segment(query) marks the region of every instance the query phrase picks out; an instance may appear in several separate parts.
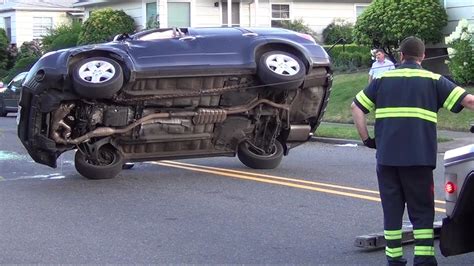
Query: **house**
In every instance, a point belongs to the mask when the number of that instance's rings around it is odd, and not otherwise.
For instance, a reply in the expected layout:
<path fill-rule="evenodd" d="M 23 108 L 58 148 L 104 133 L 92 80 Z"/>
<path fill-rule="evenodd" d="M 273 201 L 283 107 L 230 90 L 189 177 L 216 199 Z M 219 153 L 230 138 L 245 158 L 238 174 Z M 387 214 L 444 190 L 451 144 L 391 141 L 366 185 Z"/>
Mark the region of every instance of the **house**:
<path fill-rule="evenodd" d="M 448 17 L 448 24 L 443 30 L 444 35 L 447 36 L 451 34 L 455 29 L 458 24 L 459 20 L 463 19 L 467 19 L 470 24 L 474 24 L 474 0 L 440 0 L 447 13 Z M 426 56 L 427 60 L 425 60 L 423 66 L 431 71 L 445 75 L 450 75 L 449 70 L 445 62 L 447 58 L 447 52 L 446 45 L 443 39 L 440 43 L 434 44 L 427 44 Z"/>
<path fill-rule="evenodd" d="M 320 34 L 326 26 L 332 22 L 336 17 L 351 22 L 355 22 L 356 18 L 370 4 L 372 0 L 336 0 L 332 1 L 312 0 L 130 0 L 126 1 L 116 0 L 79 0 L 73 7 L 83 7 L 85 11 L 85 18 L 87 18 L 93 10 L 106 7 L 123 10 L 135 20 L 139 30 L 146 28 L 157 21 L 161 28 L 176 26 L 178 27 L 239 26 L 265 27 L 276 26 L 282 21 L 302 18 L 304 22 L 316 32 Z"/>
<path fill-rule="evenodd" d="M 67 23 L 74 18 L 81 18 L 83 14 L 82 9 L 74 8 L 71 6 L 77 0 L 0 0 L 0 27 L 5 29 L 9 41 L 20 46 L 23 42 L 35 39 L 41 39 L 43 35 L 47 33 L 49 29 L 61 24 Z"/>

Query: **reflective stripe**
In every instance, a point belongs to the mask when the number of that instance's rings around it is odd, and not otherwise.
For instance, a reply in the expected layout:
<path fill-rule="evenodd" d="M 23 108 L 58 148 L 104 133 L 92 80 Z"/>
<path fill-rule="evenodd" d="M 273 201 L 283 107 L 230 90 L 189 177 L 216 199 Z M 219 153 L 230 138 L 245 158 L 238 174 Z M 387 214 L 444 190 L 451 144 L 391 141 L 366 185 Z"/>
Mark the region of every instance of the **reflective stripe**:
<path fill-rule="evenodd" d="M 415 246 L 415 250 L 414 254 L 416 255 L 427 256 L 433 256 L 435 255 L 434 248 L 433 246 Z"/>
<path fill-rule="evenodd" d="M 403 256 L 403 251 L 402 247 L 392 248 L 386 247 L 385 251 L 386 255 L 387 256 L 393 258 L 399 257 Z"/>
<path fill-rule="evenodd" d="M 394 117 L 403 118 L 410 117 L 414 118 L 418 118 L 430 121 L 430 122 L 437 123 L 437 113 L 427 110 L 421 108 L 411 107 L 390 107 L 386 108 L 380 108 L 376 110 L 376 116 L 375 114 L 376 119 L 381 118 L 396 118 Z"/>
<path fill-rule="evenodd" d="M 451 110 L 455 104 L 459 99 L 459 98 L 465 91 L 463 88 L 459 87 L 455 87 L 444 102 L 443 107 L 447 109 L 447 110 Z"/>
<path fill-rule="evenodd" d="M 363 91 L 360 91 L 356 96 L 356 98 L 367 110 L 371 111 L 375 110 L 374 109 L 375 104 L 367 97 Z"/>
<path fill-rule="evenodd" d="M 397 240 L 402 239 L 402 230 L 384 230 L 384 235 L 386 240 Z"/>
<path fill-rule="evenodd" d="M 434 230 L 432 229 L 416 229 L 412 232 L 414 233 L 414 238 L 417 239 L 430 239 L 434 238 Z"/>
<path fill-rule="evenodd" d="M 441 77 L 441 75 L 433 73 L 429 71 L 418 69 L 397 69 L 395 70 L 387 71 L 382 74 L 382 75 L 378 77 L 378 79 L 382 78 L 391 77 L 417 77 L 428 78 L 432 79 L 437 80 Z"/>

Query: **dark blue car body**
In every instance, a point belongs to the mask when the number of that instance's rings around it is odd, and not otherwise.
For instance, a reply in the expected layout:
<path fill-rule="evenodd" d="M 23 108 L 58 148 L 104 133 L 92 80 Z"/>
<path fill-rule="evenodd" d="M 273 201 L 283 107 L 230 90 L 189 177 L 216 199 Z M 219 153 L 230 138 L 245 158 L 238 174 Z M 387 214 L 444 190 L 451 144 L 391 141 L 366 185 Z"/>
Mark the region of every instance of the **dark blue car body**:
<path fill-rule="evenodd" d="M 46 54 L 31 69 L 23 84 L 18 135 L 31 156 L 37 162 L 55 167 L 57 157 L 65 151 L 87 145 L 108 137 L 107 145 L 118 150 L 125 161 L 138 161 L 163 158 L 181 158 L 215 156 L 234 156 L 238 151 L 239 142 L 253 138 L 254 134 L 248 133 L 255 127 L 263 126 L 259 119 L 263 116 L 274 121 L 266 123 L 274 132 L 271 143 L 277 141 L 282 144 L 285 156 L 291 147 L 306 141 L 320 122 L 328 100 L 332 77 L 329 57 L 323 48 L 307 35 L 283 29 L 265 28 L 174 28 L 145 31 L 131 36 L 119 35 L 112 42 L 71 48 Z M 146 135 L 144 128 L 152 122 L 130 126 L 134 122 L 152 113 L 169 113 L 179 111 L 194 111 L 188 117 L 184 112 L 178 115 L 184 124 L 193 121 L 193 132 L 187 132 L 186 125 L 179 129 L 158 130 L 161 137 Z M 100 94 L 100 85 L 106 85 L 109 80 L 92 82 L 92 78 L 80 79 L 92 73 L 92 68 L 87 68 L 88 64 L 97 64 L 96 70 L 100 72 L 106 65 L 110 67 L 106 76 L 121 80 L 119 86 L 105 96 Z M 249 119 L 240 136 L 229 136 L 226 117 L 234 119 Z M 109 135 L 103 133 L 86 140 L 85 132 L 107 127 L 117 129 L 129 126 L 133 129 L 125 134 L 115 132 Z M 205 120 L 213 129 L 205 129 L 199 141 L 197 125 Z M 60 109 L 68 104 L 75 106 L 68 109 L 69 115 L 55 121 Z M 166 142 L 165 138 L 173 141 L 168 147 L 149 148 L 155 144 Z M 102 118 L 101 123 L 91 124 L 93 114 Z M 78 118 L 66 121 L 68 116 L 80 116 L 83 120 L 80 124 Z M 151 152 L 137 152 L 141 144 Z M 295 76 L 283 69 L 295 68 Z M 292 133 L 290 127 L 293 120 L 297 125 Z M 251 113 L 256 113 L 256 106 L 261 109 L 255 117 L 251 117 Z M 237 114 L 238 107 L 248 109 Z M 203 115 L 203 108 L 213 114 Z M 105 117 L 116 122 L 104 122 Z M 66 139 L 65 129 L 72 139 Z M 165 119 L 172 119 L 175 115 L 168 115 Z M 81 144 L 76 138 L 82 135 Z M 233 122 L 233 126 L 238 126 L 239 122 Z M 116 112 L 124 113 L 121 118 Z M 110 108 L 117 110 L 114 114 Z M 161 121 L 161 125 L 169 123 Z M 89 112 L 90 116 L 82 115 Z"/>

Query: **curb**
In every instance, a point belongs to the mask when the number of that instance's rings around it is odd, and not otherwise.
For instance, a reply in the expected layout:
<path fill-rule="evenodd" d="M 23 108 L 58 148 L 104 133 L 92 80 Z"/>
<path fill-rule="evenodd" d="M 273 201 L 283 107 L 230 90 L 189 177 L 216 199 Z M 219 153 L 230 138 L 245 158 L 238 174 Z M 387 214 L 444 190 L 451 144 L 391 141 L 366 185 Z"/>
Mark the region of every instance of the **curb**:
<path fill-rule="evenodd" d="M 321 137 L 314 137 L 314 136 L 310 138 L 310 142 L 318 142 L 332 144 L 356 144 L 360 146 L 364 146 L 362 142 L 362 141 L 346 139 L 331 138 Z"/>

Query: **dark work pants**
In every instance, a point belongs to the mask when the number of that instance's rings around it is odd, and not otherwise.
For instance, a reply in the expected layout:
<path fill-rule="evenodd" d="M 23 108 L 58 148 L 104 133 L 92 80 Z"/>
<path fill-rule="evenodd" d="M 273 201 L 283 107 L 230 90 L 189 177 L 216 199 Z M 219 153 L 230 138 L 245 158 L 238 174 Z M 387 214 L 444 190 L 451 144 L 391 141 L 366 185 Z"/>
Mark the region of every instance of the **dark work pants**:
<path fill-rule="evenodd" d="M 401 241 L 402 220 L 406 202 L 409 218 L 413 226 L 415 241 L 415 252 L 414 265 L 436 265 L 436 260 L 434 254 L 433 240 L 434 204 L 434 194 L 433 171 L 432 167 L 422 166 L 398 167 L 377 164 L 377 175 L 384 216 L 384 230 L 387 243 L 386 253 L 389 264 L 404 263 Z"/>

